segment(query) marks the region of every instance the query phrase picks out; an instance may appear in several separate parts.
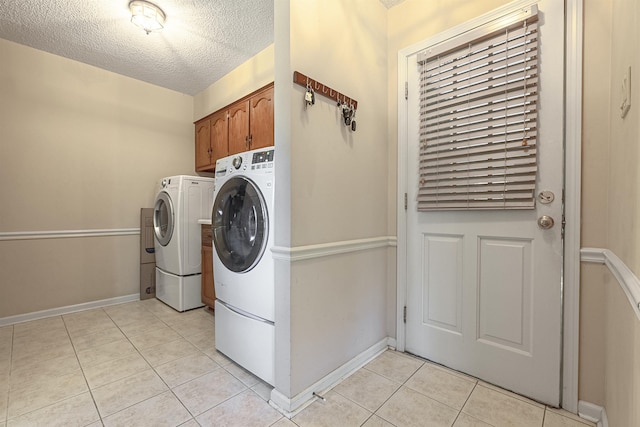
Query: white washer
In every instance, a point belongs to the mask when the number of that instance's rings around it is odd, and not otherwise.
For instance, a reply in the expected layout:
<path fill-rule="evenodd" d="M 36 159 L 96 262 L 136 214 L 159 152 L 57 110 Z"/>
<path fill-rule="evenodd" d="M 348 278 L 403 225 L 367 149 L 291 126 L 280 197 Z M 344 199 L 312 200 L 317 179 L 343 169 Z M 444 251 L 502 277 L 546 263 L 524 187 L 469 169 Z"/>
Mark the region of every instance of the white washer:
<path fill-rule="evenodd" d="M 273 246 L 274 200 L 274 148 L 263 148 L 219 159 L 216 164 L 216 189 L 212 212 L 214 273 L 214 279 L 216 295 L 215 312 L 216 320 L 215 324 L 216 348 L 228 357 L 269 384 L 274 383 L 274 310 L 275 291 L 274 264 L 271 250 Z"/>
<path fill-rule="evenodd" d="M 156 297 L 180 312 L 203 306 L 201 299 L 201 234 L 198 220 L 208 216 L 213 203 L 214 179 L 196 176 L 179 175 L 161 179 L 158 185 L 153 215 L 156 268 Z"/>

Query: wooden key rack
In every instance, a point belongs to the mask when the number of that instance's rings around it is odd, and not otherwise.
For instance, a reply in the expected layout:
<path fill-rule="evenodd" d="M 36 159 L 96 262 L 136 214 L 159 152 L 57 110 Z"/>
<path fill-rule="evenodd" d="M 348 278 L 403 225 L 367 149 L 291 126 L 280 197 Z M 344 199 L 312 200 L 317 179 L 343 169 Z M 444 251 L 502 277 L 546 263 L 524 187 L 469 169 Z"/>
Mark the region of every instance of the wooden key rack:
<path fill-rule="evenodd" d="M 308 87 L 312 89 L 316 95 L 321 95 L 333 100 L 337 103 L 345 104 L 351 106 L 356 110 L 358 104 L 356 100 L 341 93 L 320 82 L 305 75 L 295 70 L 293 77 L 293 82 L 306 88 Z"/>

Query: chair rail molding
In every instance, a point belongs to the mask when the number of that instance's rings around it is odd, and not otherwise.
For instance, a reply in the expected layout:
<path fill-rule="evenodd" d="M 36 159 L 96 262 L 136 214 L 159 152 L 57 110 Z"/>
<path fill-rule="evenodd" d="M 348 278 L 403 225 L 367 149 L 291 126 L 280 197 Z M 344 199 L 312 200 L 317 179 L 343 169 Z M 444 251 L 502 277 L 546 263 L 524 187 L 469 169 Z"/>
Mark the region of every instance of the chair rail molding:
<path fill-rule="evenodd" d="M 274 258 L 292 262 L 309 259 L 349 253 L 378 248 L 393 247 L 397 247 L 397 238 L 394 236 L 383 236 L 371 238 L 334 242 L 320 244 L 292 247 L 282 247 L 276 246 L 271 249 Z"/>
<path fill-rule="evenodd" d="M 599 248 L 582 248 L 580 252 L 581 254 L 581 261 L 590 263 L 605 264 L 624 291 L 637 317 L 640 321 L 640 280 L 622 260 L 609 249 Z"/>
<path fill-rule="evenodd" d="M 113 229 L 98 229 L 74 230 L 33 231 L 0 232 L 0 241 L 29 240 L 51 239 L 74 238 L 93 237 L 116 236 L 140 235 L 140 228 L 115 228 Z"/>

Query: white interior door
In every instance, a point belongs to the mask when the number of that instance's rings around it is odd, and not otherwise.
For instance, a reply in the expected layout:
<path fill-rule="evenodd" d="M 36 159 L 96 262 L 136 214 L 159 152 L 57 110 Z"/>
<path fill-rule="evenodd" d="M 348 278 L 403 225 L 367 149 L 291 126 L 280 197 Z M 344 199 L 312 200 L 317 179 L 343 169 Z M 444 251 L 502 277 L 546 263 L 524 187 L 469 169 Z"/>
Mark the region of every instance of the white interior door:
<path fill-rule="evenodd" d="M 560 366 L 561 362 L 563 170 L 564 16 L 563 1 L 541 0 L 538 5 L 540 15 L 539 62 L 538 171 L 535 194 L 544 190 L 555 194 L 555 200 L 547 204 L 537 202 L 534 210 L 453 211 L 417 212 L 419 141 L 419 79 L 416 53 L 429 46 L 429 40 L 406 59 L 408 89 L 406 142 L 407 162 L 407 189 L 406 232 L 407 276 L 405 350 L 500 386 L 552 405 L 558 405 L 560 397 Z M 550 229 L 541 229 L 536 221 L 544 215 L 554 218 L 556 224 Z"/>

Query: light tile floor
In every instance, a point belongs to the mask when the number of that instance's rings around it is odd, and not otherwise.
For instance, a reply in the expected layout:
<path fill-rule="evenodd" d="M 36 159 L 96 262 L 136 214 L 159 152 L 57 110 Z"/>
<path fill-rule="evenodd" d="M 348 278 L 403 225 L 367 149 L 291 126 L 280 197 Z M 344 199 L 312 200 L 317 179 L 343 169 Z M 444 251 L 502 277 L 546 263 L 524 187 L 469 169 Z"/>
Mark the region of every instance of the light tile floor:
<path fill-rule="evenodd" d="M 146 300 L 33 321 L 0 328 L 0 427 L 17 426 L 265 426 L 288 427 L 335 426 L 339 427 L 358 426 L 374 427 L 397 426 L 489 426 L 586 427 L 595 425 L 564 411 L 549 408 L 470 377 L 403 353 L 386 351 L 326 394 L 326 402 L 317 400 L 290 420 L 285 418 L 268 404 L 271 388 L 214 349 L 214 315 L 204 308 L 180 314 L 156 300 Z"/>

